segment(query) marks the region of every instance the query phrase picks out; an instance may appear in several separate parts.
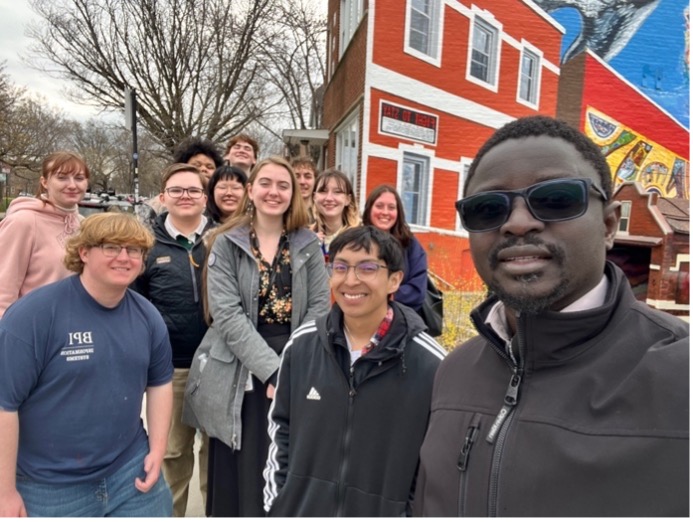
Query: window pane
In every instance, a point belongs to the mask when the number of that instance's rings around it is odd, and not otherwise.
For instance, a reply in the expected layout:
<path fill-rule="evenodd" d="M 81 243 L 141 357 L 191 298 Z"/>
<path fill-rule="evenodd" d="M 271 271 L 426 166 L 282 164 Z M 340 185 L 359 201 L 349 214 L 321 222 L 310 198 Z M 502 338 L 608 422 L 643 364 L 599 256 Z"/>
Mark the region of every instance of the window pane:
<path fill-rule="evenodd" d="M 473 46 L 471 58 L 470 71 L 471 75 L 477 78 L 490 83 L 492 79 L 490 75 L 491 56 L 493 44 L 493 34 L 489 31 L 477 24 L 474 27 L 473 42 Z"/>
<path fill-rule="evenodd" d="M 411 4 L 412 8 L 413 9 L 418 11 L 422 13 L 425 13 L 430 15 L 430 4 L 429 0 L 412 0 Z"/>
<path fill-rule="evenodd" d="M 520 98 L 533 103 L 537 103 L 537 86 L 538 76 L 537 72 L 538 64 L 538 57 L 528 51 L 524 51 L 522 57 L 520 77 Z"/>
<path fill-rule="evenodd" d="M 413 224 L 425 224 L 427 194 L 424 192 L 427 186 L 429 173 L 429 162 L 428 158 L 412 154 L 405 153 L 402 169 L 401 188 L 401 195 L 407 222 Z"/>

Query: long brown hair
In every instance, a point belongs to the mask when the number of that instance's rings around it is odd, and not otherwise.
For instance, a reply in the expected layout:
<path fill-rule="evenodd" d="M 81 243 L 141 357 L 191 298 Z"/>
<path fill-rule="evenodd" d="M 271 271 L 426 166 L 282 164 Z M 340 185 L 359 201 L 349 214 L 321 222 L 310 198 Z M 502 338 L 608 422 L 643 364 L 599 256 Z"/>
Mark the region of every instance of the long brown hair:
<path fill-rule="evenodd" d="M 314 193 L 319 192 L 326 187 L 329 180 L 333 179 L 349 198 L 348 204 L 344 207 L 342 215 L 342 227 L 348 228 L 359 225 L 359 218 L 355 195 L 351 181 L 346 174 L 336 169 L 331 168 L 326 170 L 319 174 L 315 182 Z M 314 203 L 315 224 L 313 229 L 317 232 L 326 232 L 324 222 L 318 207 Z"/>
<path fill-rule="evenodd" d="M 401 243 L 402 247 L 406 249 L 408 247 L 413 235 L 405 219 L 405 213 L 401 199 L 396 189 L 390 185 L 384 184 L 378 186 L 371 191 L 366 201 L 363 216 L 363 225 L 372 225 L 371 216 L 371 211 L 375 203 L 380 196 L 385 193 L 390 193 L 394 195 L 397 209 L 397 217 L 393 226 L 389 232 Z"/>
<path fill-rule="evenodd" d="M 280 156 L 272 156 L 259 161 L 252 170 L 242 199 L 238 207 L 229 219 L 218 227 L 209 232 L 209 238 L 206 242 L 208 255 L 211 251 L 215 240 L 221 235 L 236 227 L 249 226 L 255 217 L 255 207 L 250 205 L 250 200 L 248 189 L 256 180 L 260 171 L 266 166 L 272 164 L 285 168 L 290 175 L 292 188 L 291 202 L 283 217 L 284 229 L 288 233 L 307 227 L 309 220 L 308 212 L 302 198 L 296 176 L 290 164 Z M 211 319 L 208 307 L 207 292 L 207 262 L 203 270 L 203 301 L 205 318 L 210 325 Z"/>

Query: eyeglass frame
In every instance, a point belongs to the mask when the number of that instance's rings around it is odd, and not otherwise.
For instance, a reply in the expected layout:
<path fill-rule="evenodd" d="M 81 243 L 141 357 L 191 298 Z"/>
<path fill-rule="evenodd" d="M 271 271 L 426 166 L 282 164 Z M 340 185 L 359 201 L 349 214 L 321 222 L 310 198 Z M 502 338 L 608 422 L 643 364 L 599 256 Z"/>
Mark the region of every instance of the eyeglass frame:
<path fill-rule="evenodd" d="M 123 249 L 125 249 L 126 253 L 130 259 L 142 259 L 145 253 L 145 249 L 141 247 L 130 245 L 121 245 L 114 243 L 102 243 L 95 246 L 99 247 L 105 257 L 113 259 L 119 256 Z M 109 255 L 103 247 L 119 247 L 118 252 L 114 255 Z M 140 251 L 133 256 L 129 250 L 130 249 L 137 249 Z"/>
<path fill-rule="evenodd" d="M 335 274 L 333 269 L 335 262 L 327 263 L 326 265 L 326 269 L 330 278 L 336 275 L 345 279 L 347 278 L 351 269 L 353 269 L 355 276 L 359 281 L 364 282 L 370 281 L 374 279 L 378 272 L 376 269 L 370 277 L 371 278 L 362 279 L 359 275 L 359 266 L 367 264 L 373 265 L 379 269 L 390 269 L 390 266 L 378 264 L 376 261 L 363 261 L 355 265 L 350 265 L 340 262 L 336 262 L 345 267 L 348 268 L 344 274 Z"/>
<path fill-rule="evenodd" d="M 163 190 L 168 194 L 168 196 L 175 199 L 181 199 L 186 192 L 191 199 L 198 199 L 202 198 L 206 191 L 202 188 L 196 187 L 190 187 L 186 188 L 180 187 L 170 187 Z M 169 192 L 172 190 L 178 190 L 182 191 L 179 196 L 175 196 Z M 198 190 L 200 191 L 198 196 L 194 196 L 190 191 L 192 190 Z"/>
<path fill-rule="evenodd" d="M 585 214 L 589 206 L 589 189 L 593 188 L 604 201 L 610 200 L 602 187 L 597 186 L 591 178 L 583 177 L 578 178 L 559 178 L 542 181 L 531 185 L 520 190 L 508 191 L 499 190 L 483 191 L 461 199 L 456 202 L 455 206 L 463 228 L 471 233 L 478 233 L 487 232 L 499 229 L 507 222 L 511 215 L 513 210 L 513 202 L 516 197 L 522 197 L 528 210 L 534 218 L 542 222 L 557 222 L 573 220 L 578 218 Z M 573 182 L 578 181 L 583 187 L 584 195 L 583 208 L 580 213 L 570 217 L 553 219 L 545 219 L 538 217 L 528 200 L 529 193 L 538 187 L 550 184 L 555 184 L 565 182 Z M 505 197 L 508 204 L 508 211 L 504 219 L 499 225 L 488 228 L 476 230 L 472 230 L 467 227 L 463 215 L 463 203 L 484 194 L 499 194 Z"/>

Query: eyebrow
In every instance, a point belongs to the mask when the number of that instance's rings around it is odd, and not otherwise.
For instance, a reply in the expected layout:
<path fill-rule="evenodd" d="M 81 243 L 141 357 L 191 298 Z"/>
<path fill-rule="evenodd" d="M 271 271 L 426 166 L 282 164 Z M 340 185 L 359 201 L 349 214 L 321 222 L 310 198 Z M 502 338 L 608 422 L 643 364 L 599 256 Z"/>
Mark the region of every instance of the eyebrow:
<path fill-rule="evenodd" d="M 371 258 L 366 258 L 368 259 L 363 259 L 356 262 L 356 264 L 359 264 L 365 262 L 373 262 L 377 263 L 377 262 L 381 261 L 381 259 Z M 342 263 L 349 264 L 349 261 L 343 258 L 339 257 L 335 257 L 333 262 L 340 262 Z"/>

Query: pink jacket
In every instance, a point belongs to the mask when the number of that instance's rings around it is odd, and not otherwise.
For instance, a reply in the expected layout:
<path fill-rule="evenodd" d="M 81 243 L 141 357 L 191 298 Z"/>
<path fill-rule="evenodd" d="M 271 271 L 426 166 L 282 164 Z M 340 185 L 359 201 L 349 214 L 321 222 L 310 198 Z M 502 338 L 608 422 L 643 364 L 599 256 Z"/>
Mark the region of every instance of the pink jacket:
<path fill-rule="evenodd" d="M 19 197 L 12 201 L 7 210 L 6 216 L 0 223 L 0 246 L 3 260 L 0 264 L 0 318 L 10 305 L 20 297 L 40 286 L 57 281 L 71 274 L 64 266 L 65 247 L 67 239 L 77 231 L 82 217 L 76 212 L 66 212 L 33 197 Z"/>

